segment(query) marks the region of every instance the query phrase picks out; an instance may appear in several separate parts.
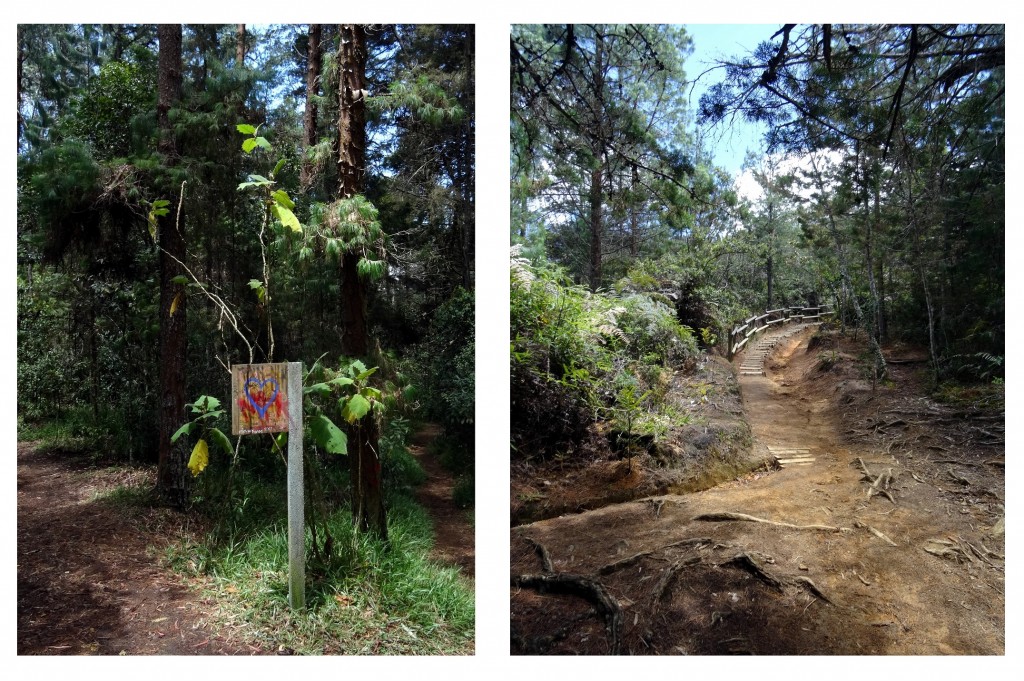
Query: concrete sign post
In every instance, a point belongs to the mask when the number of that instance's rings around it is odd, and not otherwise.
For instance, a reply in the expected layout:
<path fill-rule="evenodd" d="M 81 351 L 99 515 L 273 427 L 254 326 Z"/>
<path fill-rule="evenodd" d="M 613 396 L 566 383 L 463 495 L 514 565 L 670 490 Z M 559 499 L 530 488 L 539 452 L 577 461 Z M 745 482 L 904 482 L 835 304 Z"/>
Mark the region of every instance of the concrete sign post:
<path fill-rule="evenodd" d="M 305 555 L 304 549 L 303 411 L 302 362 L 294 363 L 236 365 L 232 367 L 232 431 L 234 435 L 281 432 L 288 432 L 287 493 L 289 577 L 289 603 L 292 609 L 299 610 L 304 608 Z"/>

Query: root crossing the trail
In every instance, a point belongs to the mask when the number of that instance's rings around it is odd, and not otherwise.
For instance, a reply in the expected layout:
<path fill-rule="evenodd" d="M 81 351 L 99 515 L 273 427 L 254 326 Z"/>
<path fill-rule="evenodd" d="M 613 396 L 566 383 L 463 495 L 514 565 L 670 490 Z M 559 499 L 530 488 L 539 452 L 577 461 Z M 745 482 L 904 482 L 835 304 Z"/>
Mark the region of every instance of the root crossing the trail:
<path fill-rule="evenodd" d="M 741 356 L 735 360 L 744 412 L 753 434 L 753 450 L 763 461 L 761 470 L 700 492 L 631 501 L 514 527 L 511 533 L 511 623 L 513 652 L 559 654 L 952 654 L 999 655 L 1004 652 L 1003 469 L 984 462 L 1002 460 L 1001 444 L 945 447 L 956 449 L 955 465 L 937 462 L 926 438 L 940 433 L 954 443 L 970 428 L 961 421 L 905 427 L 897 439 L 892 417 L 873 439 L 850 439 L 846 433 L 877 414 L 907 403 L 923 404 L 910 365 L 893 365 L 894 385 L 870 387 L 857 362 L 860 349 L 855 340 L 831 335 L 827 357 L 812 341 L 817 327 L 784 331 L 760 361 L 761 372 L 738 370 L 751 364 Z M 550 589 L 570 577 L 581 590 Z"/>

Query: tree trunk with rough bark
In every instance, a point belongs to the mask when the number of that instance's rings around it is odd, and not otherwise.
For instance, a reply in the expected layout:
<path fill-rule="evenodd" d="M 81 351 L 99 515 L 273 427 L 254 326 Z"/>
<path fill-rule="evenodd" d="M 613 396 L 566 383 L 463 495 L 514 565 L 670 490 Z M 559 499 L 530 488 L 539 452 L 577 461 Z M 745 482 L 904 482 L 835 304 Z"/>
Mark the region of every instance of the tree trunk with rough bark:
<path fill-rule="evenodd" d="M 322 26 L 318 24 L 311 24 L 308 31 L 307 63 L 306 84 L 306 105 L 303 118 L 303 134 L 305 146 L 305 154 L 300 172 L 300 185 L 307 189 L 312 182 L 313 172 L 313 166 L 308 156 L 309 149 L 317 144 L 318 109 L 315 98 L 318 94 L 321 74 L 321 46 Z"/>
<path fill-rule="evenodd" d="M 246 52 L 246 46 L 245 42 L 246 38 L 246 33 L 245 24 L 238 24 L 236 32 L 236 66 L 240 68 L 244 67 Z"/>
<path fill-rule="evenodd" d="M 603 223 L 602 218 L 605 140 L 599 124 L 592 142 L 592 149 L 594 166 L 591 170 L 591 179 L 589 200 L 590 254 L 589 279 L 590 288 L 595 291 L 600 287 L 603 274 L 602 269 L 602 243 Z M 600 34 L 596 41 L 593 79 L 592 84 L 595 101 L 595 111 L 603 111 L 604 84 L 603 45 Z"/>
<path fill-rule="evenodd" d="M 366 136 L 365 125 L 366 69 L 367 53 L 364 27 L 360 25 L 340 25 L 338 62 L 341 70 L 339 89 L 338 160 L 339 183 L 338 199 L 347 199 L 362 193 L 365 173 Z M 377 427 L 372 412 L 363 418 L 352 433 L 355 446 L 350 448 L 349 460 L 353 491 L 353 513 L 355 526 L 387 540 L 387 527 L 382 485 Z M 348 251 L 341 259 L 341 286 L 342 342 L 343 351 L 349 356 L 366 357 L 368 350 L 365 311 L 366 304 L 363 283 L 356 269 L 361 254 Z"/>
<path fill-rule="evenodd" d="M 175 444 L 170 443 L 171 436 L 185 421 L 185 404 L 187 344 L 185 287 L 181 284 L 174 283 L 173 279 L 183 273 L 181 266 L 186 254 L 185 240 L 178 210 L 178 196 L 172 196 L 169 214 L 161 218 L 158 231 L 160 298 L 159 316 L 160 334 L 159 446 L 157 490 L 162 500 L 180 509 L 188 504 L 190 487 L 187 466 L 188 452 L 183 438 Z M 175 166 L 178 151 L 168 112 L 180 100 L 182 87 L 182 33 L 181 24 L 158 26 L 159 51 L 158 62 L 158 102 L 157 111 L 160 136 L 158 147 L 166 166 Z"/>

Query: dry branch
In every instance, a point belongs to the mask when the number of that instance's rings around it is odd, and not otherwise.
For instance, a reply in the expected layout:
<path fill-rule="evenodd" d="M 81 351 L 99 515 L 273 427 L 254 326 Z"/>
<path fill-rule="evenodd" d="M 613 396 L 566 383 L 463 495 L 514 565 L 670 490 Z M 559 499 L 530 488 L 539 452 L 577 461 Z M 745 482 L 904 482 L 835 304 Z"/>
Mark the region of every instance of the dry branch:
<path fill-rule="evenodd" d="M 884 534 L 878 530 L 870 526 L 866 527 L 872 534 L 886 542 L 895 547 L 899 545 L 889 538 Z"/>

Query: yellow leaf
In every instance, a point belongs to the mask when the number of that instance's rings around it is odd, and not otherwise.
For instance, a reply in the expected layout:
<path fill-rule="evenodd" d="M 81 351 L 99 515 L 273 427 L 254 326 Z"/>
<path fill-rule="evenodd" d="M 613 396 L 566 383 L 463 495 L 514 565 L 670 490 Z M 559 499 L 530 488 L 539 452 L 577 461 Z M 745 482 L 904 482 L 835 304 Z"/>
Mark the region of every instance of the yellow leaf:
<path fill-rule="evenodd" d="M 170 307 L 169 316 L 173 317 L 176 311 L 184 291 L 179 291 L 175 296 L 172 302 Z"/>
<path fill-rule="evenodd" d="M 195 446 L 192 452 L 188 465 L 189 469 L 195 477 L 204 470 L 208 463 L 208 446 L 205 440 L 200 439 Z"/>

